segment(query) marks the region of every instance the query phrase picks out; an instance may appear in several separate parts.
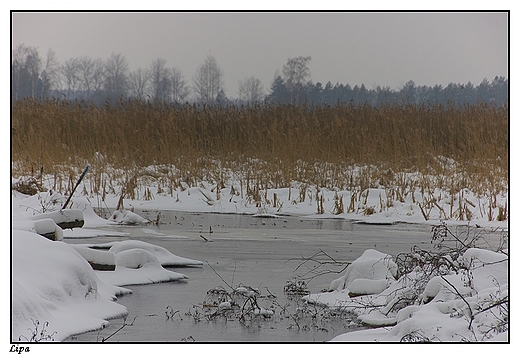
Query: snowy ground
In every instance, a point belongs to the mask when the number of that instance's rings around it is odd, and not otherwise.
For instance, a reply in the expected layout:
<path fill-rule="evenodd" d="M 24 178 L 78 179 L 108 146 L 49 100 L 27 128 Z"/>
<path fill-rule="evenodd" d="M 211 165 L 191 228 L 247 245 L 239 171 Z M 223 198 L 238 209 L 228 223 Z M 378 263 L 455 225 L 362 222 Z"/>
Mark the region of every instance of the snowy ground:
<path fill-rule="evenodd" d="M 104 327 L 108 319 L 126 314 L 127 310 L 113 301 L 114 297 L 128 292 L 125 285 L 167 281 L 190 281 L 184 275 L 165 269 L 166 265 L 201 265 L 200 261 L 187 259 L 156 246 L 136 241 L 122 241 L 104 245 L 103 249 L 92 249 L 87 242 L 80 247 L 48 240 L 34 233 L 34 216 L 44 211 L 58 210 L 66 198 L 58 193 L 44 192 L 31 197 L 12 191 L 12 326 L 11 341 L 62 340 L 72 334 Z M 425 267 L 418 267 L 405 274 L 397 274 L 396 260 L 375 250 L 368 250 L 346 270 L 343 276 L 331 283 L 330 292 L 308 295 L 308 301 L 327 305 L 344 307 L 356 313 L 365 324 L 376 328 L 337 336 L 333 341 L 391 342 L 400 340 L 461 341 L 508 341 L 509 331 L 503 321 L 508 319 L 504 304 L 508 299 L 508 249 L 497 252 L 469 247 L 456 259 L 449 259 L 440 271 L 432 273 Z M 270 189 L 261 193 L 261 200 L 254 201 L 229 188 L 217 189 L 203 183 L 200 187 L 182 188 L 169 195 L 154 187 L 146 188 L 146 193 L 137 194 L 136 199 L 124 199 L 125 211 L 117 211 L 107 220 L 98 217 L 91 207 L 115 208 L 119 199 L 118 194 L 94 195 L 77 193 L 70 207 L 82 211 L 85 221 L 83 228 L 63 231 L 63 238 L 96 237 L 102 233 L 97 227 L 116 224 L 145 224 L 160 220 L 160 210 L 172 210 L 259 214 L 280 217 L 288 215 L 317 218 L 345 218 L 372 223 L 408 222 L 437 224 L 444 219 L 449 225 L 458 224 L 507 229 L 508 221 L 489 220 L 489 213 L 496 216 L 507 201 L 507 195 L 498 195 L 492 208 L 488 197 L 479 198 L 468 190 L 453 197 L 442 191 L 435 191 L 436 200 L 425 212 L 426 204 L 419 208 L 420 192 L 393 201 L 384 189 L 368 189 L 359 195 L 354 207 L 348 212 L 337 213 L 338 198 L 342 199 L 346 210 L 353 196 L 346 191 L 316 190 L 308 189 L 303 199 L 298 189 Z M 116 264 L 116 271 L 94 271 L 86 260 Z M 459 215 L 452 209 L 462 207 L 471 220 L 446 219 L 446 214 Z M 138 210 L 157 211 L 157 220 L 146 220 L 136 214 Z M 318 215 L 320 199 L 323 213 Z M 413 299 L 403 305 L 402 298 Z M 88 185 L 77 190 L 88 190 Z M 428 212 L 428 221 L 423 217 Z M 40 331 L 33 336 L 34 329 Z"/>

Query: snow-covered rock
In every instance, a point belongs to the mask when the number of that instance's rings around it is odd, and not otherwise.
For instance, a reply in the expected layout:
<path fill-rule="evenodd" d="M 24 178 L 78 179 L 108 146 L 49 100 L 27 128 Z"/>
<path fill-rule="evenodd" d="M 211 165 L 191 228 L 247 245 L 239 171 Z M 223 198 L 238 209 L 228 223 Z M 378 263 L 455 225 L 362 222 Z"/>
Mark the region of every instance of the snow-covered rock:
<path fill-rule="evenodd" d="M 388 284 L 388 279 L 378 279 L 374 280 L 370 279 L 354 279 L 349 286 L 350 294 L 361 295 L 376 294 L 380 293 L 387 288 Z"/>
<path fill-rule="evenodd" d="M 218 309 L 221 310 L 228 310 L 232 308 L 232 306 L 230 302 L 228 301 L 224 301 L 222 302 L 218 305 Z"/>

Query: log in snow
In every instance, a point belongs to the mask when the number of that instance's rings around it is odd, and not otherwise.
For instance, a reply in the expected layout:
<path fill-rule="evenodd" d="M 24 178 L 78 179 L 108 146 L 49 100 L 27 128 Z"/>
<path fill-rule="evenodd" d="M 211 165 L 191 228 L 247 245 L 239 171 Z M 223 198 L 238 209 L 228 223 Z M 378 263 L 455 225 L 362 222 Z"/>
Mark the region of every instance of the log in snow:
<path fill-rule="evenodd" d="M 93 249 L 83 245 L 71 245 L 83 258 L 85 258 L 94 270 L 113 271 L 116 269 L 115 254 L 112 252 Z"/>
<path fill-rule="evenodd" d="M 83 212 L 77 209 L 68 209 L 64 210 L 45 213 L 38 215 L 32 217 L 33 220 L 50 219 L 54 220 L 55 223 L 63 229 L 81 227 L 84 225 L 84 221 Z"/>
<path fill-rule="evenodd" d="M 49 239 L 53 241 L 61 241 L 63 238 L 63 232 L 62 228 L 55 223 L 53 219 L 49 218 L 43 218 L 34 221 L 34 229 L 36 233 Z"/>

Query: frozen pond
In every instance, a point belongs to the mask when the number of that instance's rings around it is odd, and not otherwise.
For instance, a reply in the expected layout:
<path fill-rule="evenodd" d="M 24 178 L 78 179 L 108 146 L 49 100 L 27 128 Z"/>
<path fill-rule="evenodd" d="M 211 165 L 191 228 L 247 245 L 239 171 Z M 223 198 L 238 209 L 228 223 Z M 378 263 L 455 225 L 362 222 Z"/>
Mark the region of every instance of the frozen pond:
<path fill-rule="evenodd" d="M 334 320 L 329 318 L 326 323 L 295 323 L 294 317 L 280 315 L 284 306 L 294 309 L 296 304 L 284 295 L 284 286 L 289 281 L 308 272 L 313 262 L 308 262 L 295 271 L 303 261 L 303 257 L 309 257 L 321 251 L 340 262 L 352 262 L 369 248 L 393 255 L 409 251 L 414 245 L 429 248 L 431 226 L 406 224 L 384 225 L 356 224 L 346 220 L 332 219 L 317 220 L 300 217 L 258 218 L 248 215 L 215 214 L 172 212 L 162 212 L 159 225 L 110 228 L 130 234 L 124 237 L 100 237 L 93 239 L 66 239 L 70 243 L 101 243 L 130 238 L 147 242 L 166 248 L 178 256 L 204 261 L 204 266 L 171 269 L 189 276 L 187 281 L 135 286 L 127 286 L 134 294 L 120 297 L 117 301 L 129 309 L 128 324 L 135 318 L 133 326 L 127 326 L 109 338 L 109 342 L 164 342 L 168 341 L 223 342 L 278 342 L 282 341 L 299 342 L 325 341 L 355 328 L 347 327 L 348 320 Z M 243 324 L 237 319 L 196 319 L 196 312 L 201 310 L 208 290 L 221 286 L 228 289 L 225 282 L 235 287 L 241 284 L 258 289 L 262 295 L 276 295 L 276 315 L 269 319 L 260 318 Z M 123 325 L 123 319 L 110 320 L 110 327 L 103 330 L 82 334 L 68 340 L 76 342 L 95 342 L 110 336 Z M 331 281 L 337 278 L 338 274 L 331 273 L 309 280 L 308 289 L 313 293 L 329 287 Z M 137 212 L 142 216 L 155 220 L 157 212 Z M 169 307 L 178 313 L 169 318 L 165 312 Z M 323 313 L 323 309 L 315 309 L 316 313 Z M 200 235 L 211 241 L 207 242 Z"/>

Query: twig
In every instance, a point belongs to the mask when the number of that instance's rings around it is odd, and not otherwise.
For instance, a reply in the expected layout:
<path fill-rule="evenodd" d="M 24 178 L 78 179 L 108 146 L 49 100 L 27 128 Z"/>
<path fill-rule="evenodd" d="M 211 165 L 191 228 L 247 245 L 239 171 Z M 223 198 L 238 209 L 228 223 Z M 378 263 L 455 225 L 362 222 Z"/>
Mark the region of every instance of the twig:
<path fill-rule="evenodd" d="M 214 241 L 205 237 L 201 234 L 198 235 L 205 241 L 207 242 L 211 242 Z"/>
<path fill-rule="evenodd" d="M 212 267 L 208 261 L 205 262 L 208 264 L 208 265 L 214 272 L 225 284 L 226 285 L 232 290 L 235 290 L 232 286 L 227 283 L 217 271 L 216 273 L 216 270 Z"/>
<path fill-rule="evenodd" d="M 236 268 L 236 260 L 234 263 L 234 267 L 233 272 L 231 284 L 233 286 L 235 274 Z M 232 288 L 233 290 L 233 287 Z"/>
<path fill-rule="evenodd" d="M 111 338 L 113 336 L 124 328 L 124 327 L 129 326 L 133 326 L 133 325 L 135 321 L 138 316 L 135 316 L 132 322 L 129 324 L 126 323 L 126 319 L 125 321 L 121 327 L 106 338 L 102 338 L 102 340 L 100 341 L 104 342 Z"/>
<path fill-rule="evenodd" d="M 298 271 L 301 267 L 305 265 L 309 262 L 318 263 L 313 267 L 308 267 L 310 268 L 307 272 L 302 275 L 302 279 L 303 278 L 312 273 L 312 276 L 308 279 L 313 279 L 320 276 L 331 273 L 342 273 L 351 262 L 341 262 L 336 260 L 321 249 L 310 257 L 301 257 L 302 262 L 295 268 L 294 272 Z M 341 270 L 337 271 L 326 269 L 318 271 L 319 268 L 326 266 L 327 265 L 343 266 Z M 323 255 L 327 260 L 319 260 L 318 257 Z M 290 260 L 296 260 L 295 258 Z"/>
<path fill-rule="evenodd" d="M 509 296 L 505 296 L 505 297 L 499 300 L 499 301 L 492 304 L 476 312 L 475 315 L 477 315 L 498 306 L 509 303 Z"/>
<path fill-rule="evenodd" d="M 473 319 L 474 321 L 474 315 L 470 305 L 465 298 L 452 283 L 447 280 L 443 275 L 439 276 L 446 282 L 463 301 L 467 306 L 470 314 L 470 319 L 468 327 L 468 330 L 471 330 Z"/>

